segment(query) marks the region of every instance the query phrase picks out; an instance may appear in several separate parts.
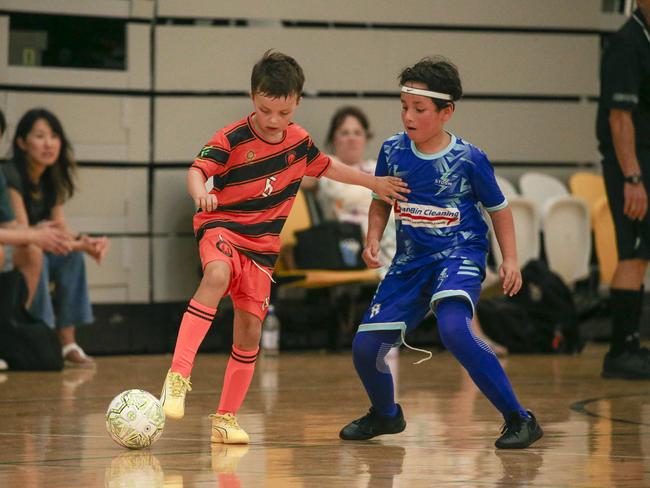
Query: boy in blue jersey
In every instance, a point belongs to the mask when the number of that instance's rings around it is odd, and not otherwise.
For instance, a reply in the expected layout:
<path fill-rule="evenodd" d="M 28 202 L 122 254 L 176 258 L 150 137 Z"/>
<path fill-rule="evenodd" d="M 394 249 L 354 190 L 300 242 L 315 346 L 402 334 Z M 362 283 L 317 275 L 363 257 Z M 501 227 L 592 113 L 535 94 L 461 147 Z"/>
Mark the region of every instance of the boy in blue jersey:
<path fill-rule="evenodd" d="M 426 58 L 400 73 L 402 120 L 405 130 L 384 142 L 379 153 L 376 169 L 376 176 L 397 176 L 406 181 L 411 191 L 407 201 L 394 204 L 397 238 L 397 251 L 389 270 L 379 286 L 353 341 L 354 364 L 372 404 L 369 413 L 341 429 L 340 438 L 347 440 L 366 440 L 378 435 L 402 432 L 406 425 L 401 407 L 394 402 L 393 379 L 384 358 L 390 349 L 404 340 L 404 334 L 418 325 L 430 307 L 436 315 L 441 338 L 445 346 L 462 364 L 478 387 L 505 418 L 505 427 L 495 444 L 497 448 L 526 448 L 544 435 L 532 413 L 519 404 L 503 369 L 489 346 L 475 336 L 470 326 L 485 271 L 488 248 L 487 225 L 482 216 L 481 207 L 489 212 L 504 260 L 499 271 L 505 294 L 512 296 L 519 291 L 522 281 L 517 259 L 512 213 L 496 182 L 491 164 L 480 149 L 444 130 L 463 91 L 456 66 L 443 58 Z M 370 206 L 367 241 L 363 256 L 369 267 L 378 267 L 379 244 L 392 208 L 376 198 Z"/>

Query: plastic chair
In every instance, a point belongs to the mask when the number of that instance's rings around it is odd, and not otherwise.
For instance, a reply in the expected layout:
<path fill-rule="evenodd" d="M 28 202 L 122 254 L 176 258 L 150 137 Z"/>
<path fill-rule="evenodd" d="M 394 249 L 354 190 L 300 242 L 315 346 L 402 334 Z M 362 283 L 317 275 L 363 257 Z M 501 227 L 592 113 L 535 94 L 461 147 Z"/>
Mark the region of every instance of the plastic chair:
<path fill-rule="evenodd" d="M 610 285 L 618 263 L 618 259 L 615 228 L 608 201 L 606 196 L 601 196 L 594 205 L 594 210 L 592 219 L 596 254 L 599 266 L 600 280 L 600 284 Z"/>
<path fill-rule="evenodd" d="M 582 198 L 586 201 L 593 215 L 593 210 L 595 209 L 595 205 L 602 197 L 606 197 L 606 190 L 603 176 L 594 173 L 584 172 L 577 172 L 572 175 L 569 180 L 569 186 L 572 195 Z"/>
<path fill-rule="evenodd" d="M 588 278 L 591 249 L 590 213 L 586 202 L 579 198 L 568 196 L 556 196 L 546 202 L 546 211 L 542 217 L 544 232 L 546 257 L 550 269 L 560 275 L 567 284 L 572 285 L 578 280 Z"/>
<path fill-rule="evenodd" d="M 519 184 L 522 196 L 533 200 L 537 205 L 542 216 L 545 214 L 547 202 L 552 198 L 558 196 L 564 196 L 568 195 L 568 191 L 564 184 L 556 178 L 545 174 L 534 172 L 527 172 L 520 177 Z"/>
<path fill-rule="evenodd" d="M 518 192 L 513 184 L 507 179 L 501 176 L 495 175 L 496 181 L 505 197 L 509 200 L 513 197 L 519 196 L 519 192 Z"/>
<path fill-rule="evenodd" d="M 540 215 L 535 202 L 526 198 L 514 196 L 508 198 L 510 207 L 512 211 L 514 223 L 517 249 L 517 256 L 520 267 L 523 267 L 528 261 L 539 258 L 541 245 L 540 238 Z M 491 241 L 495 262 L 497 269 L 501 264 L 503 260 L 495 233 L 491 227 Z"/>

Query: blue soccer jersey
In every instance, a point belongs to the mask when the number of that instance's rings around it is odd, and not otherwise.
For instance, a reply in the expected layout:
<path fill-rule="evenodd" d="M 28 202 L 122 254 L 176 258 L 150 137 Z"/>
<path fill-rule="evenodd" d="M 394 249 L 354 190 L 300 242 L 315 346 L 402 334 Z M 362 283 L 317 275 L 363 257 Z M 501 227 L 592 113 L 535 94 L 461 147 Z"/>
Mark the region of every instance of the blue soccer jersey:
<path fill-rule="evenodd" d="M 391 271 L 406 271 L 434 261 L 450 258 L 462 258 L 472 261 L 483 268 L 488 249 L 487 226 L 482 214 L 481 205 L 490 213 L 507 207 L 507 202 L 496 181 L 493 169 L 485 153 L 471 144 L 451 134 L 451 143 L 437 154 L 424 154 L 419 152 L 406 133 L 402 132 L 384 141 L 379 153 L 376 169 L 376 176 L 396 176 L 406 181 L 411 192 L 407 202 L 396 202 L 395 209 L 397 248 Z"/>

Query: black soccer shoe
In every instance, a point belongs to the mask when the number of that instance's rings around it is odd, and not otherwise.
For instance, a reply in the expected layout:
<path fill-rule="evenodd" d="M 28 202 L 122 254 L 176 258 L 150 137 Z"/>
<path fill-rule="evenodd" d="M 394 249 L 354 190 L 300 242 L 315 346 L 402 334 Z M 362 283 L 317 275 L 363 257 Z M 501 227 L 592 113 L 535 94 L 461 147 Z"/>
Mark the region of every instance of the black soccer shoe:
<path fill-rule="evenodd" d="M 513 413 L 506 422 L 502 430 L 502 434 L 495 443 L 495 446 L 500 449 L 522 449 L 528 447 L 543 436 L 543 432 L 532 412 L 527 411 L 529 417 L 523 418 L 519 412 Z"/>
<path fill-rule="evenodd" d="M 405 428 L 406 424 L 401 407 L 398 403 L 397 406 L 398 411 L 395 417 L 388 417 L 380 415 L 372 406 L 366 415 L 351 422 L 342 429 L 339 434 L 340 438 L 344 440 L 366 440 L 384 434 L 394 434 L 402 432 Z"/>
<path fill-rule="evenodd" d="M 636 380 L 650 379 L 650 354 L 647 348 L 641 347 L 640 348 L 627 350 L 615 356 L 611 356 L 609 352 L 605 355 L 602 373 L 602 378 L 612 378 Z"/>

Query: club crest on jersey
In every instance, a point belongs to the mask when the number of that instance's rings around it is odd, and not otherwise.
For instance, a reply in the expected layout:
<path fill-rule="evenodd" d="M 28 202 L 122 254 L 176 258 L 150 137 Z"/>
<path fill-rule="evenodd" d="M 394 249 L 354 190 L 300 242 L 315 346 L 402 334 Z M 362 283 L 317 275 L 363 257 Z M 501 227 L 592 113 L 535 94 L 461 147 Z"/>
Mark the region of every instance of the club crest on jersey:
<path fill-rule="evenodd" d="M 250 150 L 252 151 L 248 151 L 246 156 L 248 161 L 253 160 L 255 156 L 255 155 L 254 151 Z"/>
<path fill-rule="evenodd" d="M 229 243 L 222 239 L 220 239 L 216 244 L 216 248 L 225 255 L 229 257 L 232 257 L 233 253 L 232 248 Z"/>
<path fill-rule="evenodd" d="M 294 163 L 296 159 L 296 151 L 289 151 L 286 155 L 286 161 L 288 165 L 290 165 Z"/>
<path fill-rule="evenodd" d="M 416 204 L 405 202 L 398 202 L 396 205 L 396 218 L 400 219 L 402 224 L 414 227 L 426 227 L 431 228 L 450 227 L 455 226 L 460 224 L 460 209 L 451 207 L 443 208 L 431 205 Z"/>

